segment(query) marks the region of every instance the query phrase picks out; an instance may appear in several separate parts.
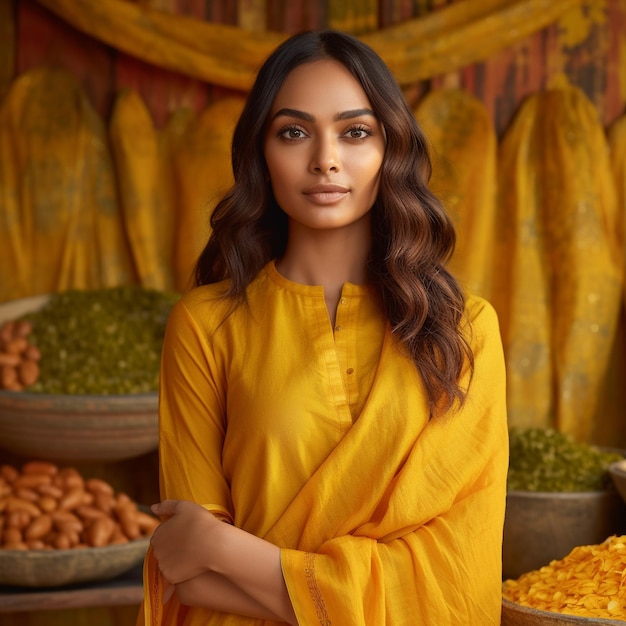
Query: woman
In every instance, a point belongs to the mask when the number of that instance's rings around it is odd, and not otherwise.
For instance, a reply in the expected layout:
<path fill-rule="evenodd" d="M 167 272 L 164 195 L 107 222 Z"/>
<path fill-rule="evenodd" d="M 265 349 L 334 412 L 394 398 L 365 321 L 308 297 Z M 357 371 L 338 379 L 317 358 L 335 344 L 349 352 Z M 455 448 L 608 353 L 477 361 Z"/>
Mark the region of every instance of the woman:
<path fill-rule="evenodd" d="M 164 520 L 153 536 L 145 567 L 146 598 L 139 623 L 196 625 L 285 623 L 296 625 L 486 625 L 500 623 L 501 543 L 508 458 L 503 358 L 496 317 L 488 303 L 464 294 L 444 266 L 455 244 L 452 223 L 426 185 L 430 170 L 425 140 L 387 67 L 373 51 L 353 37 L 332 31 L 296 35 L 277 48 L 262 67 L 234 133 L 232 159 L 236 183 L 212 214 L 212 234 L 198 262 L 195 289 L 184 295 L 170 316 L 163 348 L 160 400 L 161 503 L 152 508 Z"/>

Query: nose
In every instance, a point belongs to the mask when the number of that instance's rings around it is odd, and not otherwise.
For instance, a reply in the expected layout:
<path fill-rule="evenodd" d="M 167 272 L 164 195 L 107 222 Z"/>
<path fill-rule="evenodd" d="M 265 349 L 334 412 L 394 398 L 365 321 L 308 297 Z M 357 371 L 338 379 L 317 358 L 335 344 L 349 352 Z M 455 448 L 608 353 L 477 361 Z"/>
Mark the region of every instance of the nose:
<path fill-rule="evenodd" d="M 330 172 L 337 173 L 340 169 L 340 160 L 338 151 L 337 140 L 330 138 L 320 138 L 313 144 L 313 152 L 310 163 L 310 168 L 313 173 L 320 174 L 326 174 Z"/>

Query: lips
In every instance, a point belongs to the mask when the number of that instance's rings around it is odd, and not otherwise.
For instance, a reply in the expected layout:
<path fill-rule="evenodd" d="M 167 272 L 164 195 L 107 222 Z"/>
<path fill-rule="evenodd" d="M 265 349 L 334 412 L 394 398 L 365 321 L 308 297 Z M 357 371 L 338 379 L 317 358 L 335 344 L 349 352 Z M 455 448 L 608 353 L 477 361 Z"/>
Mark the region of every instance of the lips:
<path fill-rule="evenodd" d="M 349 189 L 340 185 L 334 184 L 318 184 L 305 189 L 303 193 L 306 197 L 314 203 L 323 205 L 336 203 L 345 197 L 349 193 Z"/>

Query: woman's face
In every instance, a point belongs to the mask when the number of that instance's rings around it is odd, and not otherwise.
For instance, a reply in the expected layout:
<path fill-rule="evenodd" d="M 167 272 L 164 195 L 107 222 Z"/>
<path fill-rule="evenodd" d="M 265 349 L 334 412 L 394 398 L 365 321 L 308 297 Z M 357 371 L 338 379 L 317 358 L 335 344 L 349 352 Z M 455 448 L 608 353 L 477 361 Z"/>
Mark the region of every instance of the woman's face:
<path fill-rule="evenodd" d="M 270 112 L 264 145 L 264 153 L 275 199 L 291 222 L 310 229 L 338 229 L 357 223 L 367 216 L 377 196 L 380 170 L 385 150 L 384 132 L 361 85 L 343 65 L 333 60 L 321 60 L 300 65 L 290 73 L 278 93 Z"/>

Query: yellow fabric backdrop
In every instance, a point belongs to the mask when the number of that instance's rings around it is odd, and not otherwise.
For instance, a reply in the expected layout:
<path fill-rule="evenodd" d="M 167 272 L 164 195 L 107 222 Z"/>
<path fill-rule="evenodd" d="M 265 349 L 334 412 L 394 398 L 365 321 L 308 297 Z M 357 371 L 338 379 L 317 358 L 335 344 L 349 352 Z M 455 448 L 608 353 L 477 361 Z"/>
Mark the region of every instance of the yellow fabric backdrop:
<path fill-rule="evenodd" d="M 527 100 L 501 143 L 499 162 L 499 216 L 495 263 L 498 270 L 498 283 L 492 299 L 500 315 L 507 361 L 509 422 L 522 426 L 552 425 L 580 440 L 590 440 L 596 419 L 611 423 L 617 440 L 624 441 L 621 406 L 614 406 L 611 414 L 598 414 L 610 357 L 617 337 L 617 325 L 623 298 L 623 262 L 622 237 L 618 236 L 623 210 L 617 203 L 606 137 L 594 107 L 580 89 L 564 85 L 533 95 Z"/>
<path fill-rule="evenodd" d="M 496 175 L 497 139 L 493 122 L 483 103 L 467 92 L 459 89 L 444 89 L 431 92 L 421 101 L 415 111 L 415 117 L 422 126 L 431 144 L 431 156 L 433 163 L 433 173 L 430 187 L 443 200 L 455 223 L 457 231 L 457 245 L 450 263 L 450 268 L 467 289 L 489 300 L 492 298 L 494 266 L 493 243 L 496 237 L 495 227 L 496 211 Z"/>
<path fill-rule="evenodd" d="M 0 284 L 0 301 L 31 295 L 65 290 L 71 287 L 91 288 L 135 281 L 126 235 L 119 211 L 115 177 L 104 124 L 94 111 L 82 89 L 69 73 L 53 69 L 36 69 L 15 80 L 0 109 L 0 263 L 3 269 Z"/>

